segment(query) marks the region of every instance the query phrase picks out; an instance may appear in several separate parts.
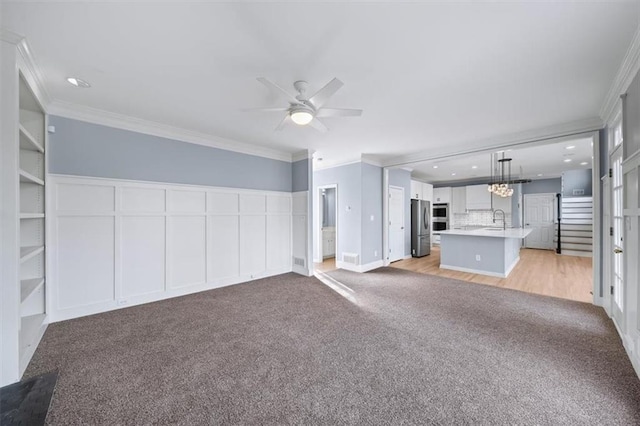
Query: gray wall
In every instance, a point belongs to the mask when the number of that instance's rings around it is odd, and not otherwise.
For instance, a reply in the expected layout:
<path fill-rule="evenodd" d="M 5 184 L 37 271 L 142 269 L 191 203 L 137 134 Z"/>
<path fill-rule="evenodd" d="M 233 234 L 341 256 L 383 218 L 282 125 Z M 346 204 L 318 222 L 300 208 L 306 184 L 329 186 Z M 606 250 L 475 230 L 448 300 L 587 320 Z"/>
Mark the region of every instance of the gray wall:
<path fill-rule="evenodd" d="M 335 223 L 336 213 L 335 209 L 336 205 L 336 192 L 334 188 L 327 188 L 322 198 L 323 202 L 322 209 L 323 207 L 323 227 L 334 227 L 336 222 Z"/>
<path fill-rule="evenodd" d="M 404 188 L 405 203 L 405 234 L 404 255 L 406 256 L 411 254 L 411 174 L 409 171 L 401 169 L 391 169 L 389 172 L 389 185 L 393 186 L 402 187 Z"/>
<path fill-rule="evenodd" d="M 585 196 L 592 196 L 592 169 L 588 169 L 586 170 L 572 170 L 563 173 L 562 180 L 562 196 L 567 198 Z M 581 190 L 585 192 L 581 195 L 577 194 L 574 195 L 574 190 Z"/>
<path fill-rule="evenodd" d="M 309 159 L 304 159 L 292 163 L 292 185 L 291 190 L 292 192 L 305 191 L 309 190 Z"/>
<path fill-rule="evenodd" d="M 634 78 L 627 91 L 627 95 L 624 99 L 623 104 L 623 113 L 624 139 L 623 152 L 624 160 L 628 158 L 640 149 L 640 120 L 637 119 L 640 117 L 640 72 Z"/>
<path fill-rule="evenodd" d="M 361 184 L 361 162 L 313 172 L 313 196 L 315 201 L 318 191 L 318 187 L 331 184 L 337 184 L 337 214 L 338 227 L 336 235 L 337 239 L 336 259 L 341 261 L 342 253 L 355 253 L 361 255 L 361 221 L 362 217 L 361 202 L 362 189 Z M 313 229 L 318 229 L 319 225 L 314 214 Z M 318 253 L 315 253 L 316 245 L 314 243 L 314 258 L 319 258 Z"/>
<path fill-rule="evenodd" d="M 172 183 L 176 183 L 290 192 L 294 186 L 299 190 L 309 184 L 307 179 L 302 179 L 300 171 L 306 159 L 296 163 L 296 184 L 292 184 L 292 163 L 255 156 L 168 139 L 50 115 L 48 123 L 57 129 L 49 138 L 49 169 L 50 173 Z"/>
<path fill-rule="evenodd" d="M 522 184 L 522 193 L 525 194 L 555 193 L 562 193 L 562 178 L 551 178 L 549 179 L 545 179 L 535 180 L 531 182 Z"/>
<path fill-rule="evenodd" d="M 342 253 L 353 253 L 358 254 L 362 265 L 382 259 L 382 168 L 364 163 L 356 163 L 323 170 L 315 171 L 313 175 L 313 192 L 315 197 L 320 186 L 337 184 L 337 245 L 336 260 L 342 260 Z M 314 222 L 314 230 L 320 225 Z M 314 258 L 319 258 L 318 253 L 314 253 Z"/>
<path fill-rule="evenodd" d="M 366 163 L 362 163 L 362 227 L 361 264 L 367 264 L 382 259 L 383 231 L 382 220 L 382 201 L 383 169 Z"/>

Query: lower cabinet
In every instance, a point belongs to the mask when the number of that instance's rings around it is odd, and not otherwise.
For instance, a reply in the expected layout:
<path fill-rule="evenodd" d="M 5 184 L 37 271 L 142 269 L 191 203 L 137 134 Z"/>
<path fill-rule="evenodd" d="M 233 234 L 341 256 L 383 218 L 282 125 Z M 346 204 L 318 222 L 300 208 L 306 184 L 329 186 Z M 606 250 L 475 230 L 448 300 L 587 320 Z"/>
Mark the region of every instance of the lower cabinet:
<path fill-rule="evenodd" d="M 322 230 L 322 234 L 323 242 L 322 246 L 323 250 L 323 258 L 328 258 L 335 257 L 335 227 L 324 227 Z"/>

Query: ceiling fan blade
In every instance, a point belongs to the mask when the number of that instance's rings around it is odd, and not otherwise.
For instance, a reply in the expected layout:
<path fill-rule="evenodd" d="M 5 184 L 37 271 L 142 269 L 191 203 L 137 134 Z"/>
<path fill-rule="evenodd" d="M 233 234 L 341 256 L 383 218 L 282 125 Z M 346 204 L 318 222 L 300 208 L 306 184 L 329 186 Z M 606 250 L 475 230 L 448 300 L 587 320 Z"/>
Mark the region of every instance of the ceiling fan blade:
<path fill-rule="evenodd" d="M 309 127 L 310 126 L 322 133 L 327 133 L 328 129 L 325 124 L 320 121 L 319 119 L 314 117 L 314 119 L 309 123 Z"/>
<path fill-rule="evenodd" d="M 283 130 L 282 129 L 288 121 L 290 116 L 289 116 L 288 112 L 274 130 L 277 131 Z"/>
<path fill-rule="evenodd" d="M 314 105 L 316 109 L 320 108 L 332 95 L 345 84 L 336 78 L 333 78 L 330 82 L 317 92 L 313 96 L 308 99 Z"/>
<path fill-rule="evenodd" d="M 300 101 L 281 87 L 267 79 L 263 77 L 259 77 L 257 80 L 269 88 L 273 91 L 286 99 L 291 103 L 296 104 L 300 104 Z"/>
<path fill-rule="evenodd" d="M 322 108 L 317 111 L 316 116 L 319 117 L 342 117 L 357 116 L 361 116 L 363 111 L 359 109 L 330 108 Z"/>
<path fill-rule="evenodd" d="M 245 108 L 240 111 L 247 112 L 282 112 L 290 110 L 288 109 L 290 108 L 280 107 L 275 107 L 271 108 L 270 107 L 266 108 Z"/>

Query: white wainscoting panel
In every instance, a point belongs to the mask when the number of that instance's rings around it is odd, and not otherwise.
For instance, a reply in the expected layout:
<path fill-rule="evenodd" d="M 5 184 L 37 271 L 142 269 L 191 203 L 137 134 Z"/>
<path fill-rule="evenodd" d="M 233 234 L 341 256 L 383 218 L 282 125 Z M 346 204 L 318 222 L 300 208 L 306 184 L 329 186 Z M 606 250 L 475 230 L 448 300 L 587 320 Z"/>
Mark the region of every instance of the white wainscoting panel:
<path fill-rule="evenodd" d="M 257 278 L 259 273 L 266 270 L 266 216 L 254 215 L 256 216 L 241 216 L 240 221 L 240 267 L 241 275 L 248 275 L 252 278 Z"/>
<path fill-rule="evenodd" d="M 164 292 L 165 285 L 165 217 L 159 216 L 126 216 L 122 218 L 121 235 L 121 256 L 122 274 L 121 283 L 122 287 L 121 298 L 126 298 Z"/>
<path fill-rule="evenodd" d="M 98 185 L 78 184 L 72 185 L 60 183 L 56 188 L 56 210 L 61 211 L 103 212 L 112 212 L 115 208 L 115 188 L 107 186 Z"/>
<path fill-rule="evenodd" d="M 309 239 L 308 206 L 308 191 L 292 193 L 292 271 L 304 275 L 310 275 L 311 270 L 309 265 L 308 250 Z"/>
<path fill-rule="evenodd" d="M 240 195 L 240 213 L 259 214 L 266 212 L 266 197 L 263 195 L 246 195 L 242 194 L 244 195 Z"/>
<path fill-rule="evenodd" d="M 63 284 L 56 287 L 58 308 L 65 309 L 87 306 L 114 300 L 114 250 L 115 232 L 113 216 L 59 217 L 56 224 L 57 244 L 57 282 Z"/>
<path fill-rule="evenodd" d="M 162 189 L 154 189 L 134 187 L 123 187 L 121 193 L 121 204 L 123 212 L 165 212 L 165 201 L 166 191 Z"/>
<path fill-rule="evenodd" d="M 288 250 L 291 244 L 291 217 L 288 215 L 274 215 L 267 216 L 266 237 L 266 245 L 269 249 L 266 254 L 266 270 L 280 270 L 291 264 L 290 250 Z"/>
<path fill-rule="evenodd" d="M 174 212 L 183 212 L 204 213 L 206 208 L 206 191 L 201 191 L 171 190 L 169 197 L 169 211 Z"/>
<path fill-rule="evenodd" d="M 209 256 L 209 280 L 215 279 L 228 278 L 240 275 L 239 226 L 239 215 L 221 215 L 210 217 L 211 237 Z"/>
<path fill-rule="evenodd" d="M 306 195 L 303 203 L 292 203 L 292 193 L 183 185 L 175 185 L 111 179 L 50 175 L 50 181 L 55 203 L 50 221 L 54 231 L 48 245 L 53 273 L 48 282 L 55 295 L 48 308 L 53 322 L 201 291 L 292 271 L 292 244 L 306 263 Z M 296 205 L 300 208 L 297 216 L 291 216 Z M 295 229 L 303 233 L 297 238 Z"/>
<path fill-rule="evenodd" d="M 206 282 L 206 216 L 177 216 L 171 218 L 169 227 L 170 231 L 170 260 L 169 269 L 171 273 L 170 285 L 172 288 L 188 285 L 200 284 Z"/>

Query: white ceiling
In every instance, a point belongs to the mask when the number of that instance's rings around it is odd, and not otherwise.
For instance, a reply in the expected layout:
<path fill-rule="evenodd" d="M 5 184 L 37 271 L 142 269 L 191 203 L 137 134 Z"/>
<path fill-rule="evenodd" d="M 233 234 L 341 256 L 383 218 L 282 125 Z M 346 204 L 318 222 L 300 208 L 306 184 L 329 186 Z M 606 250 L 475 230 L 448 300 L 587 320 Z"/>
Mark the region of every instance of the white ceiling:
<path fill-rule="evenodd" d="M 638 25 L 638 2 L 404 2 L 326 3 L 308 2 L 195 2 L 191 3 L 107 2 L 29 2 L 3 3 L 2 27 L 26 36 L 51 98 L 57 101 L 70 103 L 292 153 L 304 149 L 316 150 L 328 165 L 360 158 L 361 153 L 388 158 L 444 146 L 464 148 L 494 137 L 597 117 Z M 326 118 L 330 133 L 320 134 L 310 128 L 289 126 L 279 133 L 273 130 L 281 118 L 279 114 L 246 114 L 241 108 L 287 105 L 255 80 L 262 75 L 293 91 L 293 80 L 308 80 L 312 93 L 336 76 L 346 84 L 325 106 L 359 108 L 365 111 L 361 118 Z M 92 89 L 77 89 L 64 82 L 69 75 L 84 79 L 92 84 Z"/>
<path fill-rule="evenodd" d="M 592 141 L 590 137 L 580 139 L 570 139 L 562 142 L 517 149 L 507 149 L 504 153 L 505 158 L 511 158 L 512 179 L 542 179 L 560 177 L 564 171 L 579 169 L 590 169 L 592 165 Z M 452 182 L 458 180 L 471 180 L 484 178 L 489 179 L 491 175 L 491 153 L 482 153 L 438 161 L 430 161 L 412 165 L 412 175 L 420 180 L 430 183 Z M 503 151 L 499 151 L 500 158 Z"/>

